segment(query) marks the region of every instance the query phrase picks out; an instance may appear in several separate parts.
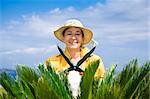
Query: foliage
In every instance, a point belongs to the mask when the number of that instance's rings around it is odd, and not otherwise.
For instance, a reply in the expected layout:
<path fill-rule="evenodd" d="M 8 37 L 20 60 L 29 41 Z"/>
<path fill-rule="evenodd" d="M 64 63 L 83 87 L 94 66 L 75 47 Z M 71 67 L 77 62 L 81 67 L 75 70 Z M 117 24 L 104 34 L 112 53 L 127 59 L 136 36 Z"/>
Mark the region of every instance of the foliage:
<path fill-rule="evenodd" d="M 138 62 L 137 59 L 135 59 L 128 63 L 124 68 L 124 69 L 117 74 L 115 74 L 115 70 L 117 66 L 118 65 L 112 65 L 108 71 L 106 71 L 104 78 L 98 79 L 94 79 L 94 75 L 98 66 L 99 62 L 100 61 L 96 61 L 89 65 L 87 69 L 84 72 L 84 74 L 81 80 L 81 93 L 78 98 L 81 99 L 134 99 L 149 99 L 149 95 L 150 78 L 149 80 L 150 72 L 150 63 L 149 61 L 142 65 L 143 66 L 138 66 Z M 26 66 L 22 65 L 18 65 L 16 69 L 17 74 L 15 78 L 5 72 L 0 74 L 0 83 L 2 87 L 0 87 L 0 99 L 73 99 L 72 93 L 69 88 L 67 78 L 63 72 L 59 75 L 55 73 L 55 72 L 52 67 L 51 69 L 50 63 L 47 68 L 46 70 L 43 64 L 39 64 L 38 69 L 39 70 L 35 70 Z"/>
<path fill-rule="evenodd" d="M 92 84 L 94 77 L 94 73 L 95 75 L 96 70 L 98 67 L 99 61 L 95 61 L 95 63 L 94 61 L 92 65 L 91 63 L 85 71 L 81 81 L 81 97 L 79 98 L 84 99 L 92 99 Z"/>

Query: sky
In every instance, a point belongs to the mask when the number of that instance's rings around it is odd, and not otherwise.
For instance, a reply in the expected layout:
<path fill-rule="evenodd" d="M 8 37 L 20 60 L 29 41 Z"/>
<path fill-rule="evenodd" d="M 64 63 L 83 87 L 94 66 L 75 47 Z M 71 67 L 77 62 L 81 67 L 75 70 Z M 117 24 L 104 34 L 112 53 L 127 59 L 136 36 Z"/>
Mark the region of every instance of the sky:
<path fill-rule="evenodd" d="M 148 12 L 150 12 L 150 4 L 149 0 L 0 0 L 0 54 L 0 69 L 4 68 L 9 69 L 14 69 L 17 64 L 24 64 L 33 68 L 37 68 L 38 64 L 44 62 L 47 58 L 51 56 L 59 53 L 55 44 L 64 45 L 54 37 L 53 32 L 57 27 L 63 24 L 66 20 L 74 18 L 80 20 L 85 26 L 93 31 L 93 39 L 98 42 L 97 48 L 94 53 L 100 56 L 103 60 L 106 70 L 113 64 L 118 64 L 117 70 L 122 69 L 127 63 L 136 58 L 137 58 L 140 65 L 144 63 L 150 59 L 150 16 Z M 65 46 L 61 46 L 62 48 Z"/>

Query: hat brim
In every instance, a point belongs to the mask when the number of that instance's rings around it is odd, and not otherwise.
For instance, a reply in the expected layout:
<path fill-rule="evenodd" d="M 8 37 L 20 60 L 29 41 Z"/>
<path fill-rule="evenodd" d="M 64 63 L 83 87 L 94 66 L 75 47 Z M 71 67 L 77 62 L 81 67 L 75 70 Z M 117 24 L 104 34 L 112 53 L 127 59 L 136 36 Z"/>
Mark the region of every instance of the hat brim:
<path fill-rule="evenodd" d="M 83 31 L 84 35 L 84 38 L 83 45 L 88 44 L 91 40 L 93 36 L 93 34 L 91 30 L 86 28 L 80 27 L 77 28 L 79 28 Z M 56 38 L 63 42 L 65 41 L 63 40 L 64 38 L 62 34 L 63 31 L 67 28 L 73 27 L 77 27 L 78 26 L 64 26 L 60 28 L 55 31 L 54 32 L 54 36 L 55 34 Z"/>

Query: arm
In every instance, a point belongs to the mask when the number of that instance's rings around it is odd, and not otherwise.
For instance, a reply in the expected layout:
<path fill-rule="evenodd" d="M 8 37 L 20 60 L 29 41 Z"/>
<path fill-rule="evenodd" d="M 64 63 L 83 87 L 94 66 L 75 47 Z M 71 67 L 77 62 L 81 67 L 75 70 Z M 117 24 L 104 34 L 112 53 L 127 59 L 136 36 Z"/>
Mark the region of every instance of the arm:
<path fill-rule="evenodd" d="M 94 78 L 96 79 L 103 78 L 105 73 L 105 70 L 103 62 L 101 58 L 102 57 L 96 56 L 98 55 L 93 54 L 91 58 L 90 56 L 90 62 L 92 62 L 96 60 L 100 60 L 100 62 L 95 74 Z"/>
<path fill-rule="evenodd" d="M 96 80 L 98 78 L 103 78 L 105 73 L 105 70 L 103 62 L 100 57 L 100 62 L 97 70 L 95 76 Z"/>

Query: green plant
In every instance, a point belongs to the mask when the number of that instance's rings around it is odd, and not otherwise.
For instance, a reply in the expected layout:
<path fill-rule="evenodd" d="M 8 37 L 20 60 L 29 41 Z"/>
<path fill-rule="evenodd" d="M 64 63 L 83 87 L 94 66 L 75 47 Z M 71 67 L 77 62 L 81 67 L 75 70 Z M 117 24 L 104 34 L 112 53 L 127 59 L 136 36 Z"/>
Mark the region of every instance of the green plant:
<path fill-rule="evenodd" d="M 100 61 L 96 61 L 89 65 L 87 69 L 84 72 L 84 74 L 81 80 L 81 93 L 78 98 L 81 99 L 134 99 L 149 99 L 149 95 L 150 78 L 149 80 L 150 72 L 150 63 L 149 61 L 142 65 L 143 66 L 138 66 L 138 62 L 137 59 L 135 59 L 128 63 L 124 68 L 124 69 L 117 74 L 115 74 L 115 70 L 117 66 L 118 65 L 112 65 L 106 73 L 104 77 L 105 78 L 98 79 L 94 79 L 94 75 L 98 66 L 99 62 Z M 18 65 L 16 69 L 17 74 L 15 79 L 5 72 L 0 74 L 0 83 L 2 87 L 0 89 L 0 99 L 69 99 L 73 99 L 72 93 L 69 88 L 67 78 L 64 72 L 60 73 L 59 75 L 55 73 L 56 72 L 52 69 L 50 64 L 49 64 L 47 69 L 45 69 L 43 64 L 39 64 L 37 71 L 24 65 Z"/>

